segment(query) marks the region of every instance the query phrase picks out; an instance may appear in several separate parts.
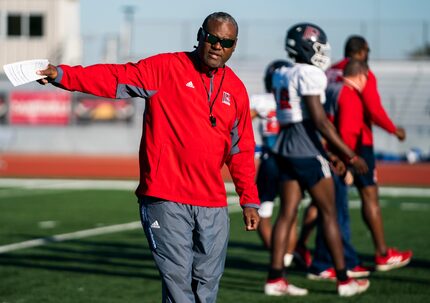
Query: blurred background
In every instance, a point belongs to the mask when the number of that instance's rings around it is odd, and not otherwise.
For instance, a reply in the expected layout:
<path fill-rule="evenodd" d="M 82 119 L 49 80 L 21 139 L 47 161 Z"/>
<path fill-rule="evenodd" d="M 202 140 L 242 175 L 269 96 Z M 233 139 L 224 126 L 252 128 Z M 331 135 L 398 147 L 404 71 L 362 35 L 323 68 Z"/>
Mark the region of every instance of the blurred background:
<path fill-rule="evenodd" d="M 0 0 L 0 65 L 23 60 L 47 58 L 53 64 L 86 65 L 98 63 L 117 63 L 133 61 L 162 52 L 189 51 L 196 45 L 197 31 L 205 17 L 215 11 L 227 11 L 239 22 L 239 43 L 234 55 L 228 63 L 244 82 L 250 94 L 263 92 L 263 75 L 265 68 L 272 60 L 285 58 L 284 41 L 286 30 L 296 22 L 313 22 L 324 28 L 332 47 L 332 62 L 342 59 L 345 39 L 353 33 L 366 37 L 370 47 L 370 66 L 376 75 L 384 107 L 395 124 L 403 126 L 407 132 L 407 142 L 400 143 L 393 137 L 375 127 L 375 146 L 378 160 L 394 163 L 425 163 L 430 159 L 430 2 L 418 0 L 405 1 L 397 0 L 330 0 L 299 1 L 281 0 L 251 1 L 241 0 L 200 1 L 196 0 L 168 1 L 61 0 Z M 1 70 L 0 79 L 0 176 L 79 176 L 86 168 L 90 177 L 111 177 L 133 178 L 137 176 L 137 158 L 144 105 L 142 99 L 111 101 L 82 94 L 65 92 L 50 86 L 41 86 L 35 83 L 14 88 Z M 120 171 L 112 175 L 113 170 Z"/>

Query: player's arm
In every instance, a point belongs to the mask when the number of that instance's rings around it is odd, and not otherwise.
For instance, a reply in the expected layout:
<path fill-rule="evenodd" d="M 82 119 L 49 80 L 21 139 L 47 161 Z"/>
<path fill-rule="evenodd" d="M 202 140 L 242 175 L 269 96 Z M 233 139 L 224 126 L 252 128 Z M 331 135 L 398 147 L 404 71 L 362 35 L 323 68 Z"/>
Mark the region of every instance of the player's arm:
<path fill-rule="evenodd" d="M 375 75 L 370 71 L 369 71 L 367 83 L 362 93 L 362 100 L 367 113 L 368 113 L 372 122 L 386 131 L 390 133 L 395 135 L 400 141 L 404 140 L 406 135 L 404 129 L 395 125 L 390 118 L 382 105 L 381 98 L 378 91 L 377 86 L 377 81 Z"/>
<path fill-rule="evenodd" d="M 327 151 L 327 155 L 330 162 L 330 165 L 332 169 L 336 174 L 341 176 L 345 174 L 346 170 L 346 167 L 343 161 L 335 154 L 331 152 Z"/>
<path fill-rule="evenodd" d="M 367 172 L 368 168 L 366 164 L 363 159 L 357 156 L 342 140 L 337 133 L 336 129 L 333 125 L 328 119 L 324 110 L 320 102 L 320 97 L 317 95 L 310 95 L 308 96 L 303 96 L 303 99 L 309 111 L 311 118 L 315 125 L 318 130 L 325 139 L 335 148 L 346 157 L 349 159 L 349 163 L 355 168 L 358 173 L 363 173 Z"/>

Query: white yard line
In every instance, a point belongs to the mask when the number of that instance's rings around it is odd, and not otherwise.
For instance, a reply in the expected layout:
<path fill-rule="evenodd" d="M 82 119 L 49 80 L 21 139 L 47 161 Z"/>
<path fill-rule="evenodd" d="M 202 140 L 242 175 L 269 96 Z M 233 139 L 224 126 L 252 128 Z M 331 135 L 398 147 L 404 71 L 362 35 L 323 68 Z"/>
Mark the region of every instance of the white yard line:
<path fill-rule="evenodd" d="M 28 190 L 32 190 L 36 189 L 45 194 L 54 189 L 72 190 L 81 189 L 105 189 L 128 190 L 134 190 L 137 185 L 137 181 L 109 180 L 65 180 L 43 179 L 12 179 L 0 178 L 0 187 L 4 187 L 8 189 L 0 190 L 0 198 L 27 194 L 21 189 Z M 128 223 L 95 228 L 57 235 L 45 238 L 41 238 L 0 246 L 0 254 L 13 251 L 45 245 L 56 242 L 60 242 L 111 233 L 119 232 L 141 228 L 140 220 Z M 413 197 L 418 196 L 430 197 L 430 188 L 425 188 L 380 187 L 380 194 L 387 196 L 408 196 Z M 407 210 L 429 210 L 430 206 L 416 203 L 402 203 L 401 208 Z M 239 200 L 237 196 L 228 196 L 229 212 L 236 212 L 240 211 Z M 229 193 L 234 193 L 234 185 L 231 183 L 226 183 L 226 191 Z M 359 201 L 350 201 L 350 204 L 353 208 L 358 206 Z"/>
<path fill-rule="evenodd" d="M 380 187 L 379 190 L 379 194 L 381 195 L 390 196 L 394 196 L 394 197 L 398 196 L 419 197 L 430 197 L 430 188 L 409 188 L 403 187 Z"/>
<path fill-rule="evenodd" d="M 0 178 L 0 187 L 16 188 L 33 189 L 106 189 L 129 190 L 135 190 L 138 184 L 138 181 L 119 180 L 81 180 L 63 179 L 65 180 L 57 179 L 22 179 Z"/>
<path fill-rule="evenodd" d="M 142 228 L 140 221 L 130 222 L 131 223 L 120 224 L 83 230 L 74 232 L 56 235 L 49 237 L 43 238 L 39 238 L 31 240 L 15 243 L 0 246 L 0 254 L 13 251 L 47 245 L 51 243 L 55 243 L 95 236 L 112 233 L 120 232 Z M 229 213 L 234 213 L 240 211 L 241 209 L 238 203 L 238 197 L 228 197 Z"/>
<path fill-rule="evenodd" d="M 11 244 L 0 246 L 0 254 L 3 253 L 22 249 L 35 247 L 49 244 L 55 242 L 61 242 L 69 240 L 77 239 L 111 233 L 119 232 L 141 228 L 141 224 L 140 221 L 137 221 L 128 223 L 90 229 L 83 230 L 75 232 L 68 233 L 56 235 L 49 237 L 30 240 Z"/>

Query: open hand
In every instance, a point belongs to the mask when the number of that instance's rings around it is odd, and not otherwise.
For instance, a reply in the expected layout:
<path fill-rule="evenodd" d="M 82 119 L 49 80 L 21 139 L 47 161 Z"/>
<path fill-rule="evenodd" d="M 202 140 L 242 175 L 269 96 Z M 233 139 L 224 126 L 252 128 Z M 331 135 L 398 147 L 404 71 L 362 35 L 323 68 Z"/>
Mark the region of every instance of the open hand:
<path fill-rule="evenodd" d="M 53 81 L 58 75 L 57 68 L 53 65 L 49 64 L 47 68 L 44 70 L 40 70 L 36 72 L 39 75 L 43 75 L 47 77 L 36 81 L 43 85 L 47 84 Z"/>

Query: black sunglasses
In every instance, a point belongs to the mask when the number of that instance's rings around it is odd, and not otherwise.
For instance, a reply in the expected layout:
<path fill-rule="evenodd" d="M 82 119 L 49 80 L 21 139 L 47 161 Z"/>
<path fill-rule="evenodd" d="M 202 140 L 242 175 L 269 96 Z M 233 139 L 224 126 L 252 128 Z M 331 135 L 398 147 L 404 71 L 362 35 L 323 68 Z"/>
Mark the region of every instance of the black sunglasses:
<path fill-rule="evenodd" d="M 221 39 L 209 33 L 202 28 L 201 28 L 203 36 L 204 36 L 204 41 L 209 43 L 212 45 L 214 45 L 219 42 L 222 47 L 225 48 L 229 48 L 233 47 L 236 41 L 235 39 Z"/>

